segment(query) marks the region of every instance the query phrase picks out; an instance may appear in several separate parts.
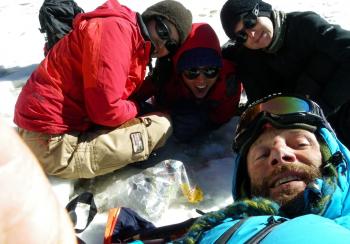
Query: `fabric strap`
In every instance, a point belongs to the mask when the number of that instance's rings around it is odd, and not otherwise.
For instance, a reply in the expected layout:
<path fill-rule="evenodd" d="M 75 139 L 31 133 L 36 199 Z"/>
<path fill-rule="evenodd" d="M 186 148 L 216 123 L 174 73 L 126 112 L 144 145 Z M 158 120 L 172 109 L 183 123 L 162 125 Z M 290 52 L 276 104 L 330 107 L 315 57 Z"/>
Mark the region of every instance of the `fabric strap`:
<path fill-rule="evenodd" d="M 74 227 L 76 233 L 80 233 L 84 231 L 88 226 L 91 222 L 95 216 L 97 212 L 97 209 L 93 198 L 93 194 L 89 192 L 84 192 L 76 197 L 67 204 L 66 208 L 73 223 Z"/>
<path fill-rule="evenodd" d="M 215 243 L 216 244 L 226 244 L 227 242 L 240 227 L 245 223 L 248 218 L 245 218 L 238 221 L 238 222 L 231 227 L 225 232 L 220 237 Z"/>

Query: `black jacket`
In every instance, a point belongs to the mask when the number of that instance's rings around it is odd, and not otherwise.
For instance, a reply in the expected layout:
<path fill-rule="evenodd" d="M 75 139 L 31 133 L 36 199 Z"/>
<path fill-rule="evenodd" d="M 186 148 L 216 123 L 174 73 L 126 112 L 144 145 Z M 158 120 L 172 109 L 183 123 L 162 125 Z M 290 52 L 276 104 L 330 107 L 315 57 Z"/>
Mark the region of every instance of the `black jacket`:
<path fill-rule="evenodd" d="M 236 47 L 231 45 L 224 48 L 223 56 L 237 62 L 237 70 L 238 78 L 243 82 L 249 102 L 275 92 L 279 92 L 296 93 L 306 95 L 320 104 L 326 114 L 333 112 L 341 105 L 350 99 L 350 32 L 343 29 L 336 25 L 330 24 L 316 13 L 310 12 L 294 12 L 287 14 L 286 23 L 286 31 L 282 47 L 276 53 L 268 53 L 262 50 L 250 50 L 242 46 Z"/>

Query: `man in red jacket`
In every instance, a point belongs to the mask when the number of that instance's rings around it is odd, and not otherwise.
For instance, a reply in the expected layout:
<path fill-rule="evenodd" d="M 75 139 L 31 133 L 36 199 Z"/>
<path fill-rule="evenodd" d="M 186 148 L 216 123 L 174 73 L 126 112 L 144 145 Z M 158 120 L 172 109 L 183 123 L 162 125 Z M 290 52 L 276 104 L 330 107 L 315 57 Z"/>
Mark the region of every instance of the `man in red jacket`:
<path fill-rule="evenodd" d="M 167 114 L 157 113 L 142 115 L 140 106 L 129 97 L 137 92 L 144 79 L 146 68 L 152 57 L 159 58 L 174 52 L 183 43 L 191 29 L 192 17 L 191 12 L 178 2 L 171 0 L 161 1 L 146 9 L 142 16 L 113 0 L 109 0 L 92 12 L 80 14 L 74 19 L 72 31 L 60 40 L 49 52 L 46 57 L 32 74 L 20 94 L 16 104 L 14 122 L 18 125 L 20 135 L 38 158 L 46 173 L 65 178 L 89 178 L 114 171 L 130 163 L 147 159 L 151 152 L 164 144 L 171 133 L 171 124 Z"/>

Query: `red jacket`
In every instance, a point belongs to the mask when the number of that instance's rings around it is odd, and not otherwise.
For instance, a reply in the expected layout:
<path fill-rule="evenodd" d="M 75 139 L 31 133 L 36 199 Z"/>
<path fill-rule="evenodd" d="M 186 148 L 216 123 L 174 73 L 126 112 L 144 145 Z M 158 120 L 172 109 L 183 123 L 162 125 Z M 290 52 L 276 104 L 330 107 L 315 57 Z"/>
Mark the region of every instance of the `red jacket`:
<path fill-rule="evenodd" d="M 116 127 L 137 116 L 138 108 L 134 102 L 128 99 L 142 84 L 150 57 L 151 43 L 143 38 L 137 19 L 137 14 L 114 0 L 108 0 L 107 2 L 92 12 L 78 15 L 75 19 L 73 25 L 73 30 L 55 45 L 31 76 L 22 90 L 16 104 L 14 121 L 20 127 L 29 130 L 53 134 L 59 134 L 74 131 L 84 131 L 94 124 Z"/>
<path fill-rule="evenodd" d="M 208 106 L 207 112 L 211 122 L 215 124 L 220 125 L 227 122 L 236 114 L 242 90 L 242 83 L 236 80 L 228 80 L 235 77 L 235 67 L 233 63 L 227 60 L 223 60 L 223 68 L 222 68 L 218 79 L 212 87 L 204 99 L 197 101 L 195 97 L 190 90 L 182 80 L 180 74 L 178 74 L 171 80 L 165 83 L 165 87 L 159 93 L 158 97 L 163 106 L 169 107 L 170 109 L 178 103 L 182 103 L 186 101 L 200 102 L 204 106 Z M 214 48 L 221 55 L 221 49 L 219 41 L 213 29 L 207 23 L 193 23 L 191 33 L 174 57 L 172 58 L 174 73 L 176 74 L 176 67 L 180 57 L 187 50 L 195 48 Z"/>

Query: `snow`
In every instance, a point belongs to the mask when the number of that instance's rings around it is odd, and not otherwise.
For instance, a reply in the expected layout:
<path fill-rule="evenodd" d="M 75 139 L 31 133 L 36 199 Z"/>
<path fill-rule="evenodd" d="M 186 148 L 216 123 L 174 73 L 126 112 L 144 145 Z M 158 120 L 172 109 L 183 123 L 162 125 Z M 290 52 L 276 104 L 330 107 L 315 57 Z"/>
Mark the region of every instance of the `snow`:
<path fill-rule="evenodd" d="M 233 118 L 230 122 L 218 130 L 203 138 L 198 138 L 192 145 L 179 144 L 172 140 L 147 162 L 136 167 L 128 167 L 115 173 L 89 180 L 72 181 L 49 177 L 53 187 L 63 207 L 67 204 L 69 197 L 84 190 L 89 190 L 95 193 L 95 200 L 100 211 L 88 228 L 80 236 L 88 243 L 102 243 L 104 230 L 107 217 L 106 209 L 118 206 L 118 190 L 124 186 L 127 179 L 140 172 L 145 168 L 166 160 L 183 163 L 191 185 L 198 185 L 204 193 L 204 200 L 196 204 L 190 203 L 183 197 L 177 197 L 170 199 L 168 209 L 152 220 L 157 226 L 179 222 L 198 215 L 194 209 L 199 209 L 206 212 L 225 206 L 231 202 L 231 186 L 234 155 L 231 150 L 231 142 L 237 118 Z M 43 51 L 44 37 L 39 31 L 38 12 L 43 0 L 2 0 L 0 4 L 0 28 L 2 35 L 0 43 L 0 116 L 8 125 L 13 126 L 13 111 L 16 100 L 21 88 L 31 73 L 43 58 Z M 268 0 L 274 7 L 286 11 L 302 11 L 311 10 L 317 12 L 331 23 L 337 23 L 346 29 L 350 30 L 350 22 L 347 15 L 350 8 L 350 2 L 346 0 Z M 191 9 L 195 22 L 207 22 L 215 29 L 222 44 L 227 40 L 221 26 L 219 14 L 221 7 L 225 1 L 221 0 L 212 1 L 186 0 L 180 0 L 187 8 Z M 140 13 L 146 8 L 156 2 L 156 0 L 120 0 L 121 3 Z M 77 0 L 78 5 L 86 11 L 92 10 L 105 1 L 99 0 L 90 1 L 82 0 Z M 130 202 L 130 206 L 135 206 L 135 202 Z"/>

